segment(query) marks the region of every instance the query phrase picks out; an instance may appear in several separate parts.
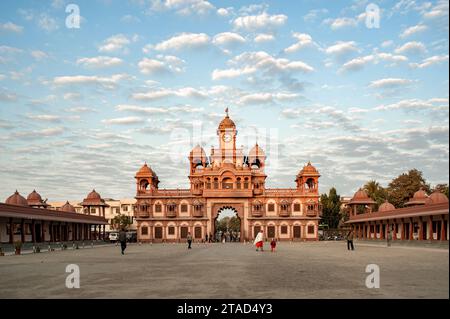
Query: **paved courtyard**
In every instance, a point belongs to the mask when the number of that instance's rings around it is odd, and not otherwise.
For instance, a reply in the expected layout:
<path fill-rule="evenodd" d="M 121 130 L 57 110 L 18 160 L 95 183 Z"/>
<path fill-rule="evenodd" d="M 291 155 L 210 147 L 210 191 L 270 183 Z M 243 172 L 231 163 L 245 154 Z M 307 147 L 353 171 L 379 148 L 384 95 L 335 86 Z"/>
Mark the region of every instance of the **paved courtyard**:
<path fill-rule="evenodd" d="M 120 248 L 113 245 L 101 247 L 14 256 L 0 257 L 0 298 L 449 298 L 449 257 L 447 249 L 396 247 L 387 247 L 357 243 L 355 251 L 347 251 L 345 242 L 313 242 L 308 243 L 280 243 L 276 254 L 268 251 L 258 254 L 250 244 L 231 243 L 223 244 L 195 244 L 190 251 L 182 244 L 129 245 L 125 255 L 120 255 Z M 65 287 L 66 276 L 65 269 L 68 264 L 80 265 L 81 289 L 69 289 Z M 367 264 L 377 264 L 380 268 L 380 289 L 367 289 L 365 283 L 367 274 L 365 270 Z"/>

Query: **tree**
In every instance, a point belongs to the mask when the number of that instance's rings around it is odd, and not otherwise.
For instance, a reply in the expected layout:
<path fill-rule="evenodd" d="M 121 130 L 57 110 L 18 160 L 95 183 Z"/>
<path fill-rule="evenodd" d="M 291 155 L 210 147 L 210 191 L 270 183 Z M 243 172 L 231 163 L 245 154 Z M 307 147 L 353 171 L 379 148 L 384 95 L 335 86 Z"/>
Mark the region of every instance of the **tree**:
<path fill-rule="evenodd" d="M 434 187 L 433 192 L 436 191 L 438 191 L 444 194 L 448 197 L 449 197 L 449 188 L 448 184 L 438 184 Z"/>
<path fill-rule="evenodd" d="M 237 216 L 233 216 L 229 221 L 228 226 L 230 231 L 235 232 L 240 232 L 240 220 Z"/>
<path fill-rule="evenodd" d="M 231 218 L 227 216 L 219 220 L 217 220 L 217 226 L 216 230 L 219 231 L 225 232 L 227 231 L 228 223 L 230 219 Z"/>
<path fill-rule="evenodd" d="M 132 222 L 129 216 L 122 214 L 118 214 L 112 219 L 111 220 L 111 227 L 114 229 L 119 230 L 123 228 L 125 229 L 129 227 L 128 226 L 132 224 Z"/>
<path fill-rule="evenodd" d="M 371 180 L 365 184 L 363 189 L 367 192 L 368 196 L 376 202 L 375 209 L 376 211 L 382 203 L 384 203 L 387 198 L 387 192 L 378 182 L 374 180 Z"/>
<path fill-rule="evenodd" d="M 387 190 L 388 198 L 389 202 L 393 204 L 397 208 L 404 207 L 404 204 L 421 188 L 430 195 L 431 191 L 430 185 L 426 183 L 426 182 L 422 175 L 422 172 L 416 169 L 412 169 L 407 172 L 400 175 L 391 181 L 388 186 Z"/>
<path fill-rule="evenodd" d="M 341 216 L 341 202 L 340 197 L 337 193 L 336 189 L 334 187 L 329 190 L 329 194 L 321 194 L 320 200 L 322 207 L 322 219 L 324 223 L 328 225 L 330 229 L 334 229 L 338 227 Z"/>

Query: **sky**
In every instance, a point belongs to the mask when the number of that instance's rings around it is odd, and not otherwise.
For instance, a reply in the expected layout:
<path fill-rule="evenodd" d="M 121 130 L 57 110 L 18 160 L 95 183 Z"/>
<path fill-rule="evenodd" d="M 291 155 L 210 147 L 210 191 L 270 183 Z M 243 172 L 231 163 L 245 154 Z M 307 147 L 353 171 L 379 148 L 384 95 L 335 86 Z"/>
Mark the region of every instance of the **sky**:
<path fill-rule="evenodd" d="M 222 1 L 186 0 L 0 1 L 0 202 L 17 190 L 25 196 L 35 189 L 49 201 L 84 198 L 94 188 L 105 198 L 130 198 L 135 196 L 135 172 L 146 162 L 159 176 L 161 188 L 187 188 L 189 168 L 187 158 L 190 150 L 199 143 L 209 155 L 212 146 L 218 147 L 217 127 L 227 108 L 238 129 L 237 145 L 247 152 L 257 142 L 267 152 L 266 187 L 295 187 L 294 177 L 309 160 L 320 171 L 320 193 L 335 187 L 340 195 L 350 196 L 367 181 L 375 179 L 385 186 L 393 178 L 413 168 L 420 169 L 430 184 L 449 183 L 449 140 L 448 1 L 311 1 Z"/>

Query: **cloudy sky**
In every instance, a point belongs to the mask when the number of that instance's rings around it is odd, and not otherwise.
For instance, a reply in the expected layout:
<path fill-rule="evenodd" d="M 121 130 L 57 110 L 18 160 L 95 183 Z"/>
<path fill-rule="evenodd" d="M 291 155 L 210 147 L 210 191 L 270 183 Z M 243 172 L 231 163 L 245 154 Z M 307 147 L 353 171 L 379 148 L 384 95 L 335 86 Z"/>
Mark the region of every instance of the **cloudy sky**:
<path fill-rule="evenodd" d="M 135 193 L 134 174 L 145 161 L 158 173 L 162 188 L 184 188 L 188 186 L 187 154 L 198 142 L 209 154 L 211 146 L 218 144 L 215 130 L 227 106 L 238 127 L 238 145 L 247 150 L 257 141 L 268 152 L 267 187 L 294 187 L 294 177 L 309 159 L 321 172 L 321 193 L 335 185 L 341 195 L 350 195 L 367 180 L 375 179 L 384 184 L 399 174 L 413 168 L 420 169 L 432 184 L 448 182 L 449 140 L 448 1 L 372 1 L 379 9 L 379 26 L 368 13 L 370 1 L 219 1 L 191 0 L 69 1 L 77 5 L 81 16 L 78 29 L 68 0 L 49 1 L 0 1 L 0 202 L 17 189 L 25 196 L 34 189 L 51 200 L 82 199 L 93 187 L 104 197 L 133 197 Z"/>

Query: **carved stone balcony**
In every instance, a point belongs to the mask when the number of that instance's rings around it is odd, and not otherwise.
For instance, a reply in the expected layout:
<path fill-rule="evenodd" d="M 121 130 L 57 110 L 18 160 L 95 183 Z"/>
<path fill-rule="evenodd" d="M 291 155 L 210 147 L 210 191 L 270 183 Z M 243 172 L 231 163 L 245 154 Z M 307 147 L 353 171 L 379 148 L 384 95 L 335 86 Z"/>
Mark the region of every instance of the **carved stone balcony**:
<path fill-rule="evenodd" d="M 192 194 L 197 196 L 201 196 L 203 192 L 203 189 L 197 188 L 199 189 L 194 189 L 192 190 Z"/>
<path fill-rule="evenodd" d="M 252 217 L 261 217 L 263 216 L 263 212 L 260 210 L 253 210 L 252 213 Z"/>
<path fill-rule="evenodd" d="M 177 215 L 176 211 L 167 211 L 166 216 L 169 218 L 173 218 L 177 216 Z"/>
<path fill-rule="evenodd" d="M 318 215 L 319 211 L 317 210 L 307 210 L 306 212 L 306 216 L 311 217 L 316 217 Z"/>
<path fill-rule="evenodd" d="M 279 215 L 281 217 L 288 217 L 290 216 L 290 212 L 287 210 L 280 210 Z"/>
<path fill-rule="evenodd" d="M 193 213 L 193 217 L 198 217 L 196 218 L 200 217 L 203 217 L 204 213 L 203 214 L 203 210 L 196 210 L 194 209 Z"/>
<path fill-rule="evenodd" d="M 137 212 L 138 213 L 138 217 L 141 218 L 146 218 L 150 217 L 150 215 L 149 211 L 146 211 L 142 210 Z"/>
<path fill-rule="evenodd" d="M 263 189 L 261 188 L 257 188 L 253 189 L 253 194 L 256 195 L 262 195 L 263 193 Z"/>

